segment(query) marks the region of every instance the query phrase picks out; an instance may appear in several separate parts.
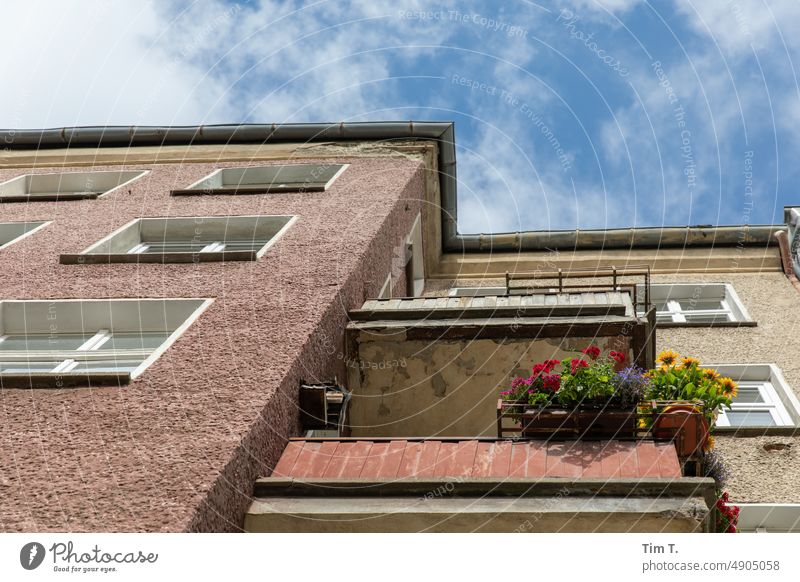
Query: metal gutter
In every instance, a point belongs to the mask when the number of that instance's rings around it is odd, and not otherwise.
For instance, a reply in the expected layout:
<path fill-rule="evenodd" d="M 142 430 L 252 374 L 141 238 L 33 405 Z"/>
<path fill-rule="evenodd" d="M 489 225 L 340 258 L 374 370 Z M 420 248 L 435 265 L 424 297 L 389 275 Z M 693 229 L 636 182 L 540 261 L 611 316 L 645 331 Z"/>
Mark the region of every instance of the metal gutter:
<path fill-rule="evenodd" d="M 729 246 L 767 246 L 777 244 L 773 234 L 784 227 L 771 225 L 665 227 L 592 230 L 547 231 L 483 234 L 458 234 L 457 229 L 457 191 L 454 122 L 382 122 L 208 125 L 179 127 L 163 126 L 140 126 L 72 127 L 38 130 L 0 130 L 0 142 L 6 150 L 82 147 L 122 147 L 205 144 L 230 144 L 333 141 L 427 139 L 437 142 L 441 205 L 442 251 L 459 253 L 508 252 L 559 250 Z"/>
<path fill-rule="evenodd" d="M 785 231 L 781 234 L 775 235 L 780 242 L 783 265 L 785 273 L 790 276 L 790 280 L 794 278 L 793 283 L 797 281 L 797 277 L 800 276 L 800 207 L 788 206 L 784 208 L 784 219 L 788 228 L 788 235 Z"/>

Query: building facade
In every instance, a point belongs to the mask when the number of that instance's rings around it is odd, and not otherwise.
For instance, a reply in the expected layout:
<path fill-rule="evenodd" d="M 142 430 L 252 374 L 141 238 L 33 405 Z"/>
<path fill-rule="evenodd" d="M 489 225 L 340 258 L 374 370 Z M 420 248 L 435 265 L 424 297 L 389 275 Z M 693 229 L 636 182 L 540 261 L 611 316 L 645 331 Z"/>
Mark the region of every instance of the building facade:
<path fill-rule="evenodd" d="M 792 246 L 781 225 L 462 236 L 456 229 L 456 176 L 453 126 L 446 123 L 366 123 L 329 125 L 74 129 L 4 133 L 0 164 L 0 256 L 5 276 L 0 303 L 0 375 L 3 402 L 0 524 L 13 531 L 711 531 L 715 485 L 701 474 L 686 474 L 671 444 L 641 440 L 527 442 L 499 437 L 496 401 L 512 377 L 540 358 L 565 357 L 591 342 L 621 352 L 644 367 L 652 366 L 656 351 L 668 347 L 712 364 L 740 382 L 741 398 L 717 422 L 716 445 L 732 472 L 727 488 L 742 510 L 743 529 L 796 530 L 800 501 L 791 484 L 798 450 L 800 368 L 793 357 L 791 335 L 800 297 L 790 275 Z M 536 290 L 514 287 L 527 278 L 550 281 Z M 639 309 L 646 288 L 650 310 Z"/>

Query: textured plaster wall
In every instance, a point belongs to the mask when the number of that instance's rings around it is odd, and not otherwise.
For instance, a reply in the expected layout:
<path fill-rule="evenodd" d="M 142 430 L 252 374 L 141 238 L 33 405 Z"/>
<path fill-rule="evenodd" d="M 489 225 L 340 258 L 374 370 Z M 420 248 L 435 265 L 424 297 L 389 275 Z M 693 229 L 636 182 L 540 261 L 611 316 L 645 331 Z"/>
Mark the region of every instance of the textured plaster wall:
<path fill-rule="evenodd" d="M 328 192 L 216 197 L 169 197 L 169 190 L 191 184 L 216 168 L 241 164 L 218 163 L 135 165 L 152 172 L 123 190 L 94 201 L 0 204 L 0 220 L 52 220 L 53 224 L 0 252 L 3 299 L 134 297 L 214 297 L 213 305 L 142 376 L 126 387 L 59 390 L 0 390 L 0 530 L 95 531 L 234 531 L 240 529 L 256 475 L 268 475 L 289 437 L 298 435 L 296 402 L 298 382 L 346 376 L 341 347 L 347 309 L 358 307 L 366 296 L 376 296 L 390 268 L 393 254 L 409 231 L 423 198 L 424 173 L 420 161 L 411 159 L 357 158 L 337 160 L 352 164 Z M 296 214 L 301 219 L 257 262 L 168 265 L 59 265 L 59 252 L 78 252 L 136 217 L 225 215 Z M 23 169 L 0 170 L 0 182 L 27 172 Z"/>
<path fill-rule="evenodd" d="M 470 340 L 439 339 L 434 342 L 405 339 L 404 334 L 394 331 L 388 334 L 360 333 L 358 337 L 358 366 L 349 370 L 350 385 L 353 392 L 350 408 L 350 419 L 353 437 L 396 436 L 401 437 L 458 436 L 496 436 L 496 403 L 500 391 L 509 387 L 512 377 L 530 374 L 532 363 L 551 358 L 561 359 L 581 349 L 593 341 L 605 349 L 607 338 L 567 338 L 555 340 L 519 337 L 496 341 L 488 339 Z M 626 350 L 625 346 L 612 338 L 613 344 L 610 349 Z"/>
<path fill-rule="evenodd" d="M 654 278 L 655 282 L 677 281 L 730 282 L 750 315 L 758 323 L 757 327 L 727 328 L 666 329 L 658 331 L 658 349 L 671 348 L 682 353 L 695 354 L 706 363 L 774 363 L 780 368 L 789 386 L 796 394 L 800 396 L 800 361 L 798 357 L 796 333 L 800 326 L 800 294 L 781 272 L 772 273 L 709 275 L 661 276 Z M 728 487 L 734 501 L 750 502 L 800 503 L 800 494 L 796 484 L 800 477 L 800 437 L 770 437 L 748 438 L 717 436 L 716 447 L 724 456 L 732 474 Z M 784 448 L 767 446 L 776 444 L 789 445 Z"/>

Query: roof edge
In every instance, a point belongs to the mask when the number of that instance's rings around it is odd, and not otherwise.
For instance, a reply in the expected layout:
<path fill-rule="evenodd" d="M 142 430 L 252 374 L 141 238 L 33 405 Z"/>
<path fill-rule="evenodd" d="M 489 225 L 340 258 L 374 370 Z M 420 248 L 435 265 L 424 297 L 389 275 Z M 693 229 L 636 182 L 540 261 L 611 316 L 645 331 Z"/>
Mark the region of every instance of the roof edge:
<path fill-rule="evenodd" d="M 124 147 L 174 145 L 226 144 L 368 140 L 428 139 L 437 141 L 441 204 L 442 252 L 449 253 L 518 252 L 523 251 L 640 248 L 736 246 L 771 246 L 777 244 L 774 235 L 784 225 L 701 226 L 636 228 L 593 230 L 532 231 L 510 233 L 474 234 L 459 234 L 457 230 L 457 190 L 454 122 L 434 121 L 382 121 L 376 122 L 301 123 L 291 124 L 233 124 L 182 126 L 94 126 L 41 129 L 0 129 L 0 142 L 5 150 L 46 149 L 80 147 Z"/>

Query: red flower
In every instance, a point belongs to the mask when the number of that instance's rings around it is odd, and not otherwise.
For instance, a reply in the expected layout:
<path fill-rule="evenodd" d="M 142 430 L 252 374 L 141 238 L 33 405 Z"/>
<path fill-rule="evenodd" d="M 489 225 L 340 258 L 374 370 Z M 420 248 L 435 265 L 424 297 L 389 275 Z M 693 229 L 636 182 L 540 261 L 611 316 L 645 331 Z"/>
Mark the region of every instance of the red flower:
<path fill-rule="evenodd" d="M 736 527 L 732 524 L 731 525 L 730 524 L 726 530 L 726 533 L 736 533 Z"/>
<path fill-rule="evenodd" d="M 543 371 L 547 373 L 551 372 L 556 366 L 560 364 L 560 361 L 555 359 L 549 359 L 544 362 L 544 367 Z"/>
<path fill-rule="evenodd" d="M 726 503 L 729 502 L 729 495 L 727 491 L 724 491 L 721 496 L 721 500 Z"/>
<path fill-rule="evenodd" d="M 532 373 L 533 371 L 533 376 L 535 377 L 542 373 L 542 372 L 546 371 L 546 365 L 542 363 L 538 363 L 533 366 Z"/>
<path fill-rule="evenodd" d="M 581 351 L 586 355 L 589 356 L 592 360 L 596 360 L 600 355 L 601 351 L 597 346 L 592 345 Z"/>
<path fill-rule="evenodd" d="M 585 368 L 589 367 L 589 363 L 584 360 L 576 358 L 571 361 L 571 372 L 573 375 L 576 374 L 577 370 L 581 368 Z"/>
<path fill-rule="evenodd" d="M 615 351 L 610 351 L 609 356 L 619 364 L 623 364 L 625 362 L 626 358 L 626 357 L 624 353 Z"/>
<path fill-rule="evenodd" d="M 560 388 L 560 376 L 557 374 L 551 374 L 543 377 L 545 389 L 555 392 Z"/>

